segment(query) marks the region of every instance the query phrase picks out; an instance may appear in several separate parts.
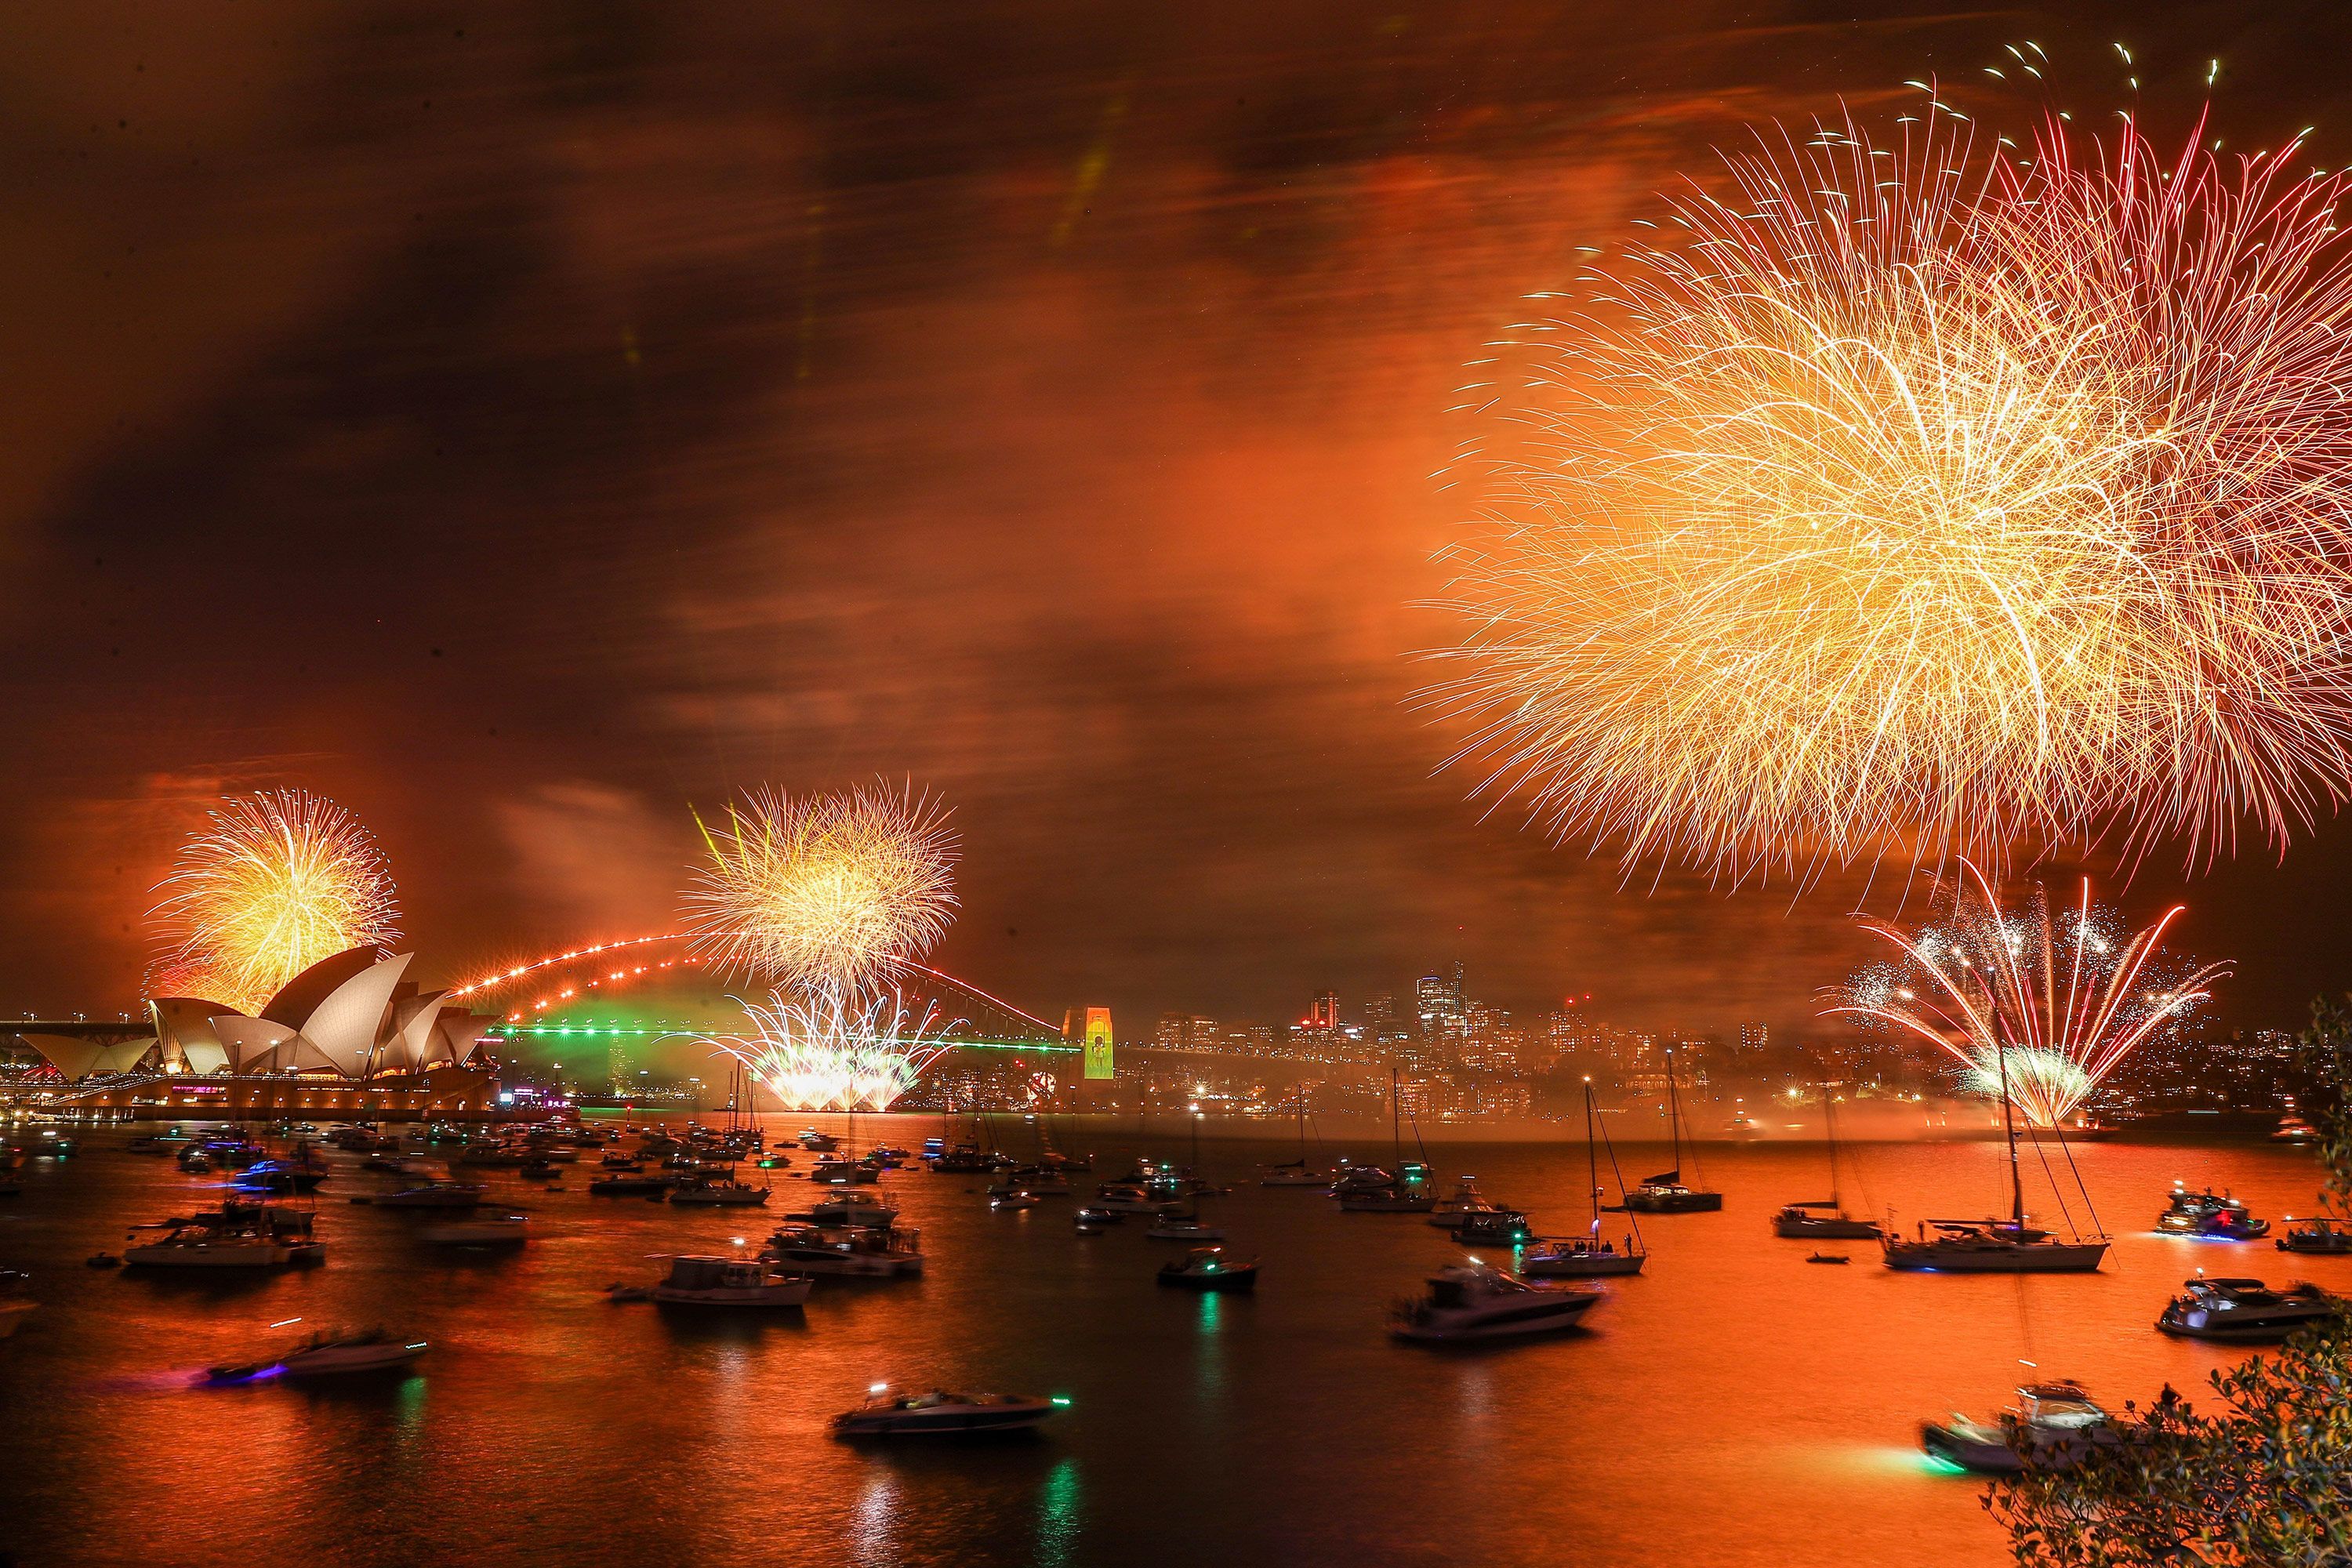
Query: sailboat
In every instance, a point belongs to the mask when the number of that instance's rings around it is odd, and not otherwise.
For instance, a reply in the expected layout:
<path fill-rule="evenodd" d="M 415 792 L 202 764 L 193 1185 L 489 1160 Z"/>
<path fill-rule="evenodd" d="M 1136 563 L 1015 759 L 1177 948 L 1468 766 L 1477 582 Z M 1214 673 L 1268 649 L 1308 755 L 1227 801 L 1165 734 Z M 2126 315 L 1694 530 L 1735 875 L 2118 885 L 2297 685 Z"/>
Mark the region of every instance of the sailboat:
<path fill-rule="evenodd" d="M 2012 1203 L 2009 1220 L 1929 1220 L 1921 1222 L 1915 1240 L 1883 1237 L 1885 1267 L 1897 1269 L 1955 1272 L 2096 1272 L 2110 1244 L 2104 1236 L 2064 1243 L 2026 1225 L 2012 1106 L 2006 1070 L 2005 1043 L 1995 1041 L 2010 1168 Z"/>
<path fill-rule="evenodd" d="M 1328 1187 L 1332 1181 L 1330 1176 L 1315 1169 L 1308 1160 L 1306 1124 L 1306 1084 L 1302 1079 L 1295 1088 L 1295 1104 L 1297 1111 L 1299 1155 L 1296 1160 L 1262 1166 L 1259 1185 L 1272 1187 L 1295 1186 Z"/>
<path fill-rule="evenodd" d="M 1601 1237 L 1601 1187 L 1597 1178 L 1596 1114 L 1590 1078 L 1584 1083 L 1591 1222 L 1584 1237 L 1548 1239 L 1523 1252 L 1519 1272 L 1529 1278 L 1586 1278 L 1628 1276 L 1641 1272 L 1646 1258 L 1636 1222 L 1629 1216 L 1630 1230 L 1621 1249 Z M 1624 1188 L 1612 1144 L 1610 1150 L 1612 1166 L 1622 1194 Z"/>
<path fill-rule="evenodd" d="M 1839 1176 L 1839 1147 L 1835 1130 L 1832 1087 L 1824 1082 L 1822 1089 L 1831 1178 L 1831 1196 L 1825 1200 L 1800 1200 L 1785 1205 L 1772 1221 L 1775 1235 L 1783 1238 L 1880 1239 L 1885 1228 L 1874 1220 L 1850 1218 L 1843 1205 Z"/>
<path fill-rule="evenodd" d="M 1674 1069 L 1674 1053 L 1670 1047 L 1666 1053 L 1666 1084 L 1669 1095 L 1670 1133 L 1673 1142 L 1674 1168 L 1647 1177 L 1643 1183 L 1622 1194 L 1622 1210 L 1629 1212 L 1659 1213 L 1710 1212 L 1722 1209 L 1722 1195 L 1715 1191 L 1685 1185 L 1682 1178 L 1681 1115 Z"/>
<path fill-rule="evenodd" d="M 1374 1169 L 1356 1169 L 1343 1173 L 1332 1189 L 1343 1212 L 1392 1212 L 1428 1213 L 1437 1201 L 1422 1182 L 1408 1174 L 1402 1158 L 1401 1113 L 1397 1069 L 1392 1066 L 1391 1097 L 1394 1173 Z"/>

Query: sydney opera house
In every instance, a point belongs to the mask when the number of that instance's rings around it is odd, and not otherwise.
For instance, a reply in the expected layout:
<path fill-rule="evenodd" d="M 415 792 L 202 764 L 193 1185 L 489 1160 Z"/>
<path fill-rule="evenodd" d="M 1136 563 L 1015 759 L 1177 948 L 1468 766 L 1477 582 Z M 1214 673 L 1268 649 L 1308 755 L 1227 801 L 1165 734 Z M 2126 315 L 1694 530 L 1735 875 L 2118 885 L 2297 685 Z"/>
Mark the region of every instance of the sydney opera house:
<path fill-rule="evenodd" d="M 256 1016 L 197 997 L 158 997 L 148 1003 L 147 1032 L 112 1039 L 89 1029 L 54 1034 L 30 1025 L 18 1035 L 56 1070 L 45 1098 L 58 1109 L 172 1115 L 220 1116 L 311 1112 L 337 1116 L 464 1116 L 495 1110 L 498 1079 L 483 1041 L 496 1016 L 474 1013 L 443 991 L 426 992 L 405 975 L 414 957 L 359 947 L 328 957 L 294 978 Z"/>

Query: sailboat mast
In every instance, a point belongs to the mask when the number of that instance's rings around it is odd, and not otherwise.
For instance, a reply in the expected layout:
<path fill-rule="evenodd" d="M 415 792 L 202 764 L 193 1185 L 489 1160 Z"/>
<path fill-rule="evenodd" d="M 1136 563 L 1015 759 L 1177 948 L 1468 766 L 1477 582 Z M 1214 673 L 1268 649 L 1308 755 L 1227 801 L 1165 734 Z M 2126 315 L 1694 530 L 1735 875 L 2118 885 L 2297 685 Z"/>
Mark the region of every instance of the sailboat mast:
<path fill-rule="evenodd" d="M 1681 1158 L 1680 1152 L 1678 1095 L 1675 1078 L 1673 1047 L 1669 1047 L 1666 1051 L 1666 1074 L 1670 1109 L 1670 1137 L 1672 1141 L 1674 1180 L 1680 1183 Z"/>
<path fill-rule="evenodd" d="M 1838 1145 L 1834 1124 L 1833 1097 L 1832 1086 L 1825 1082 L 1822 1086 L 1824 1100 L 1825 1131 L 1828 1145 L 1832 1182 L 1832 1201 L 1839 1205 L 1839 1214 L 1843 1214 L 1843 1201 L 1838 1162 Z"/>
<path fill-rule="evenodd" d="M 1591 1080 L 1588 1076 L 1584 1081 L 1585 1115 L 1588 1152 L 1588 1183 L 1591 1216 L 1591 1236 L 1598 1237 L 1600 1222 L 1599 1189 L 1597 1178 L 1597 1150 L 1594 1139 L 1594 1102 Z"/>
<path fill-rule="evenodd" d="M 1402 1178 L 1401 1125 L 1399 1098 L 1399 1080 L 1397 1068 L 1392 1062 L 1391 1076 L 1392 1164 L 1397 1168 L 1392 1173 Z"/>
<path fill-rule="evenodd" d="M 2002 1102 L 2005 1137 L 2007 1141 L 2012 1188 L 2012 1219 L 2017 1229 L 2022 1230 L 2024 1217 L 2021 1196 L 2021 1185 L 2009 1083 L 2006 1068 L 2004 1042 L 1996 1039 L 1996 1053 Z"/>

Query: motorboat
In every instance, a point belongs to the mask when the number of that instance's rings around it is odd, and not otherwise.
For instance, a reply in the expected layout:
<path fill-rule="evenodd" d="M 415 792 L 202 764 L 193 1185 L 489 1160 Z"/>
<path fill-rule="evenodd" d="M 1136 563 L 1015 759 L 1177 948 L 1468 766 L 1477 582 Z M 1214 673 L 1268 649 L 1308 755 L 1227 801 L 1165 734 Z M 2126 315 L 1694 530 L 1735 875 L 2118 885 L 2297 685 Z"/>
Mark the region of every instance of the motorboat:
<path fill-rule="evenodd" d="M 807 1210 L 786 1215 L 786 1219 L 826 1228 L 892 1228 L 896 1224 L 899 1210 L 878 1197 L 845 1194 L 823 1198 Z"/>
<path fill-rule="evenodd" d="M 1628 1236 L 1622 1249 L 1610 1241 L 1589 1237 L 1546 1238 L 1524 1249 L 1519 1256 L 1519 1271 L 1526 1279 L 1629 1277 L 1641 1272 L 1647 1258 L 1633 1237 Z"/>
<path fill-rule="evenodd" d="M 588 1184 L 588 1193 L 597 1195 L 648 1197 L 657 1201 L 667 1196 L 676 1183 L 675 1177 L 656 1173 L 610 1175 L 593 1179 Z"/>
<path fill-rule="evenodd" d="M 982 1152 L 975 1143 L 962 1143 L 945 1150 L 935 1156 L 926 1154 L 935 1173 L 977 1173 L 993 1171 L 1000 1163 L 998 1157 Z"/>
<path fill-rule="evenodd" d="M 425 1353 L 430 1345 L 424 1340 L 411 1342 L 374 1328 L 359 1333 L 324 1331 L 311 1335 L 278 1355 L 244 1363 L 217 1365 L 208 1370 L 207 1380 L 216 1383 L 243 1383 L 275 1374 L 298 1379 L 379 1373 L 404 1368 Z"/>
<path fill-rule="evenodd" d="M 880 1169 L 864 1162 L 843 1159 L 824 1158 L 819 1160 L 807 1174 L 812 1183 L 834 1185 L 874 1184 L 879 1182 Z"/>
<path fill-rule="evenodd" d="M 766 1205 L 771 1195 L 770 1188 L 751 1186 L 731 1179 L 706 1179 L 679 1185 L 671 1192 L 669 1201 L 675 1205 L 750 1206 Z"/>
<path fill-rule="evenodd" d="M 190 1174 L 208 1174 L 214 1169 L 211 1153 L 203 1145 L 190 1145 L 180 1152 L 176 1163 L 182 1171 Z"/>
<path fill-rule="evenodd" d="M 1087 1206 L 1079 1208 L 1074 1212 L 1074 1223 L 1082 1226 L 1099 1226 L 1124 1223 L 1125 1212 L 1101 1207 Z"/>
<path fill-rule="evenodd" d="M 1875 1221 L 1852 1218 L 1834 1199 L 1793 1202 L 1783 1206 L 1773 1218 L 1772 1228 L 1777 1237 L 1794 1239 L 1880 1239 L 1885 1235 L 1884 1226 Z"/>
<path fill-rule="evenodd" d="M 379 1329 L 357 1334 L 316 1336 L 279 1358 L 278 1364 L 287 1377 L 302 1378 L 380 1372 L 405 1366 L 422 1356 L 429 1348 L 427 1341 L 409 1341 L 390 1335 Z"/>
<path fill-rule="evenodd" d="M 1201 1224 L 1197 1219 L 1169 1215 L 1158 1218 L 1144 1233 L 1147 1238 L 1157 1240 L 1203 1241 L 1213 1242 L 1224 1240 L 1225 1232 L 1221 1227 Z"/>
<path fill-rule="evenodd" d="M 1475 1176 L 1465 1175 L 1459 1178 L 1454 1189 L 1434 1203 L 1430 1212 L 1429 1224 L 1450 1229 L 1458 1215 L 1499 1212 L 1500 1206 L 1489 1201 L 1480 1190 Z"/>
<path fill-rule="evenodd" d="M 2270 1222 L 2252 1216 L 2245 1204 L 2231 1195 L 2210 1191 L 2189 1192 L 2182 1183 L 2175 1182 L 2167 1206 L 2155 1224 L 2158 1232 L 2214 1239 L 2244 1240 L 2257 1239 L 2269 1233 Z"/>
<path fill-rule="evenodd" d="M 1922 1446 L 1930 1458 L 1954 1468 L 1986 1475 L 2069 1468 L 2097 1448 L 2123 1441 L 2105 1411 L 2072 1380 L 2055 1380 L 2020 1387 L 2018 1405 L 1987 1423 L 1956 1414 L 1948 1421 L 1923 1423 Z"/>
<path fill-rule="evenodd" d="M 643 1171 L 643 1160 L 624 1152 L 606 1152 L 600 1157 L 600 1165 L 603 1169 L 614 1172 L 634 1173 Z"/>
<path fill-rule="evenodd" d="M 467 1209 L 479 1205 L 488 1190 L 483 1184 L 435 1180 L 366 1200 L 375 1206 L 425 1209 Z"/>
<path fill-rule="evenodd" d="M 417 1239 L 431 1245 L 481 1247 L 521 1245 L 530 1239 L 528 1214 L 511 1212 L 425 1223 L 416 1229 Z"/>
<path fill-rule="evenodd" d="M 181 1226 L 173 1227 L 162 1238 L 126 1246 L 121 1259 L 127 1266 L 159 1268 L 254 1268 L 281 1267 L 298 1260 L 299 1254 L 313 1258 L 324 1256 L 321 1244 L 298 1242 L 261 1230 L 227 1230 L 207 1226 Z"/>
<path fill-rule="evenodd" d="M 1436 1205 L 1436 1198 L 1423 1184 L 1405 1182 L 1379 1166 L 1347 1166 L 1341 1172 L 1329 1189 L 1343 1212 L 1393 1212 L 1429 1213 Z"/>
<path fill-rule="evenodd" d="M 671 1258 L 668 1275 L 650 1291 L 653 1301 L 667 1305 L 755 1308 L 797 1308 L 805 1302 L 814 1283 L 811 1275 L 788 1273 L 761 1260 L 712 1257 L 678 1257 Z"/>
<path fill-rule="evenodd" d="M 1033 1167 L 1017 1167 L 1003 1175 L 986 1189 L 992 1197 L 1021 1191 L 1039 1199 L 1071 1196 L 1071 1189 L 1066 1179 L 1058 1173 Z"/>
<path fill-rule="evenodd" d="M 1469 1246 L 1517 1248 L 1534 1238 L 1528 1217 L 1520 1211 L 1504 1208 L 1488 1208 L 1455 1214 L 1449 1231 L 1455 1243 Z"/>
<path fill-rule="evenodd" d="M 1164 1264 L 1156 1274 L 1160 1286 L 1215 1293 L 1244 1293 L 1254 1291 L 1258 1269 L 1256 1258 L 1239 1263 L 1226 1258 L 1221 1247 L 1193 1247 L 1183 1259 Z"/>
<path fill-rule="evenodd" d="M 803 1149 L 814 1152 L 833 1152 L 838 1145 L 838 1139 L 834 1135 L 810 1129 L 803 1129 L 796 1136 L 796 1140 Z"/>
<path fill-rule="evenodd" d="M 1143 1186 L 1120 1184 L 1107 1184 L 1097 1188 L 1093 1208 L 1114 1215 L 1158 1215 L 1180 1205 L 1177 1199 L 1152 1197 Z"/>
<path fill-rule="evenodd" d="M 1726 1136 L 1736 1142 L 1753 1142 L 1768 1136 L 1768 1129 L 1746 1111 L 1743 1100 L 1736 1101 L 1734 1114 L 1727 1120 L 1725 1126 Z"/>
<path fill-rule="evenodd" d="M 1034 1194 L 1024 1189 L 1007 1192 L 989 1198 L 992 1209 L 1003 1211 L 1025 1209 L 1038 1206 L 1040 1200 Z"/>
<path fill-rule="evenodd" d="M 2268 1343 L 2283 1342 L 2299 1328 L 2334 1317 L 2342 1306 L 2332 1294 L 2302 1281 L 2274 1290 L 2257 1279 L 2205 1277 L 2185 1280 L 2183 1293 L 2170 1300 L 2157 1321 L 2157 1328 L 2171 1336 L 2231 1343 Z"/>
<path fill-rule="evenodd" d="M 892 1394 L 885 1384 L 876 1384 L 864 1404 L 834 1418 L 834 1435 L 844 1439 L 920 1436 L 970 1436 L 1021 1431 L 1035 1427 L 1067 1402 L 1060 1398 L 933 1391 L 906 1394 Z"/>
<path fill-rule="evenodd" d="M 2291 1228 L 2273 1243 L 2278 1249 L 2296 1253 L 2335 1255 L 2352 1253 L 2352 1224 L 2322 1215 L 2297 1223 L 2288 1216 Z"/>
<path fill-rule="evenodd" d="M 919 1231 L 888 1229 L 828 1229 L 812 1226 L 789 1226 L 776 1231 L 761 1255 L 761 1259 L 803 1274 L 889 1279 L 922 1273 L 925 1261 Z"/>
<path fill-rule="evenodd" d="M 2316 1128 L 2301 1114 L 2294 1098 L 2290 1096 L 2285 1099 L 2284 1112 L 2277 1126 L 2268 1136 L 2273 1142 L 2301 1143 L 2312 1142 L 2319 1136 Z"/>
<path fill-rule="evenodd" d="M 1446 1268 L 1429 1279 L 1426 1297 L 1401 1304 L 1392 1314 L 1391 1331 L 1395 1337 L 1417 1342 L 1464 1342 L 1532 1336 L 1572 1330 L 1601 1298 L 1600 1290 L 1535 1284 L 1475 1262 Z"/>
<path fill-rule="evenodd" d="M 1997 1221 L 1929 1220 L 1921 1222 L 1915 1239 L 1882 1237 L 1885 1265 L 1900 1270 L 1966 1273 L 2091 1272 L 2098 1269 L 2110 1244 L 2104 1238 L 2063 1242 L 2029 1227 L 2015 1227 Z"/>

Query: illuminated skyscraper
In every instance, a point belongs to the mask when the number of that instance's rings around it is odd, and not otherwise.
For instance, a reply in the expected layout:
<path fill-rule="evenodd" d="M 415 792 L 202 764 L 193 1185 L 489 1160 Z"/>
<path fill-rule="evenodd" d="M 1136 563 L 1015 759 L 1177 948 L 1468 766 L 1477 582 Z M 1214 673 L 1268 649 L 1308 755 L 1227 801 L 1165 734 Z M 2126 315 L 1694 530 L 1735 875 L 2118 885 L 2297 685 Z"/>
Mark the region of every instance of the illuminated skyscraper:
<path fill-rule="evenodd" d="M 1324 1030 L 1336 1030 L 1339 1026 L 1339 1000 L 1336 991 L 1327 988 L 1317 993 L 1310 1013 L 1305 1023 L 1307 1027 Z"/>

